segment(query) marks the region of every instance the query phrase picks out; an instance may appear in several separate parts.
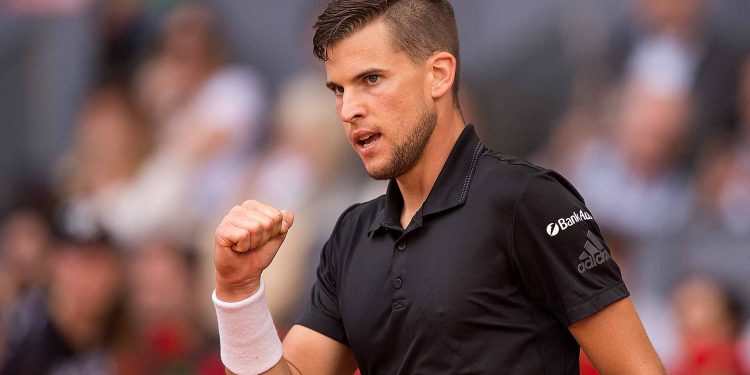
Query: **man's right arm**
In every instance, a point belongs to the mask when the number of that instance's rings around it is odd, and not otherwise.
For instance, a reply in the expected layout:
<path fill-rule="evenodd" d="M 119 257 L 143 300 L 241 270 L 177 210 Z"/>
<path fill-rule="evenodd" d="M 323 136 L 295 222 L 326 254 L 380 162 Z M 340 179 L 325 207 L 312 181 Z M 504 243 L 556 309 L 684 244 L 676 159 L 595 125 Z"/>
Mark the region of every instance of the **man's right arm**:
<path fill-rule="evenodd" d="M 215 235 L 215 251 L 217 315 L 221 312 L 220 321 L 220 336 L 228 348 L 236 365 L 242 366 L 257 353 L 273 348 L 278 357 L 278 343 L 261 289 L 261 273 L 273 260 L 293 222 L 293 214 L 255 201 L 247 201 L 231 210 L 218 226 Z M 350 349 L 341 343 L 309 328 L 296 324 L 288 333 L 281 348 L 282 358 L 263 374 L 352 374 L 358 365 Z M 260 338 L 250 340 L 250 345 L 245 344 L 253 334 Z M 249 326 L 252 319 L 257 326 Z M 269 353 L 265 360 L 274 358 Z M 227 375 L 233 373 L 226 368 Z M 257 348 L 248 347 L 257 344 Z"/>
<path fill-rule="evenodd" d="M 275 375 L 323 374 L 352 375 L 357 368 L 357 364 L 352 352 L 348 347 L 322 334 L 301 325 L 294 325 L 287 335 L 283 343 L 283 357 L 277 364 L 264 374 Z M 228 369 L 226 374 L 232 374 Z"/>

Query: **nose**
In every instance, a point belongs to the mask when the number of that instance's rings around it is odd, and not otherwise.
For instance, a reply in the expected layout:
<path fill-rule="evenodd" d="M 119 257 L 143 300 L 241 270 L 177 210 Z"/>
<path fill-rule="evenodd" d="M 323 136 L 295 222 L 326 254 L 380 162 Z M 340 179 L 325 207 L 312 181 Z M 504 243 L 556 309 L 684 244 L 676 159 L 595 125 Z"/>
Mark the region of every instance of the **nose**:
<path fill-rule="evenodd" d="M 365 107 L 363 102 L 361 96 L 348 90 L 342 95 L 339 107 L 339 113 L 340 119 L 344 122 L 354 122 L 365 116 Z"/>

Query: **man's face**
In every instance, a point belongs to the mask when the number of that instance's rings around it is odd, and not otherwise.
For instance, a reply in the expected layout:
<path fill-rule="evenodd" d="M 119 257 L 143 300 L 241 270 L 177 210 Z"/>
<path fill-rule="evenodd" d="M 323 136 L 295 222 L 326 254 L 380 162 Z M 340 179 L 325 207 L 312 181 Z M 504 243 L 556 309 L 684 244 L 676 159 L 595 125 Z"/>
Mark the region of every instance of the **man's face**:
<path fill-rule="evenodd" d="M 392 42 L 387 24 L 382 20 L 378 20 L 329 47 L 326 68 L 328 81 L 327 86 L 336 94 L 336 108 L 350 143 L 362 160 L 369 176 L 378 179 L 388 179 L 397 177 L 409 171 L 419 160 L 437 122 L 437 116 L 430 94 L 428 82 L 429 75 L 425 65 L 415 65 L 405 53 L 397 50 Z"/>

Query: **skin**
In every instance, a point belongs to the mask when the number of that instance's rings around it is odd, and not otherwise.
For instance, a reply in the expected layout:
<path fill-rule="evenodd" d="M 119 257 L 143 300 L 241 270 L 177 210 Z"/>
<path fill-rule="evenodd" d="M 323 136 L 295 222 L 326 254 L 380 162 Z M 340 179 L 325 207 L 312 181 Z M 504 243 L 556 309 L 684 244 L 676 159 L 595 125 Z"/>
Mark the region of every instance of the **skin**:
<path fill-rule="evenodd" d="M 401 224 L 404 228 L 427 197 L 465 124 L 454 104 L 451 93 L 457 65 L 455 57 L 447 52 L 437 52 L 421 64 L 414 64 L 407 55 L 393 47 L 387 25 L 380 19 L 330 46 L 326 63 L 327 85 L 336 95 L 336 108 L 350 143 L 362 160 L 369 175 L 386 175 L 394 164 L 396 150 L 406 148 L 411 135 L 426 122 L 420 120 L 424 113 L 435 114 L 434 128 L 419 157 L 412 167 L 395 177 L 404 199 Z M 249 201 L 233 208 L 217 228 L 215 255 L 217 278 L 216 294 L 219 299 L 230 302 L 245 299 L 259 289 L 261 272 L 271 263 L 293 221 L 293 214 L 254 201 Z M 659 374 L 664 372 L 629 299 L 625 299 L 570 327 L 571 331 L 594 363 L 603 373 L 632 374 Z M 266 374 L 352 374 L 357 366 L 352 352 L 348 347 L 309 328 L 294 325 L 283 342 L 283 358 Z M 357 134 L 380 134 L 379 139 L 366 149 L 357 142 Z M 611 345 L 612 337 L 618 337 L 618 346 Z"/>

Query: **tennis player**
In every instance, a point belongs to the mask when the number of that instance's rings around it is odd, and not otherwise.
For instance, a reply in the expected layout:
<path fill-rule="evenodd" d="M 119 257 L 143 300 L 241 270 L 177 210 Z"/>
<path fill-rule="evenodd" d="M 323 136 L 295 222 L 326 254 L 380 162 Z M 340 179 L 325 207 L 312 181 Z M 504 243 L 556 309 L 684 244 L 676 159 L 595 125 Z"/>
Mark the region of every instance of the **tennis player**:
<path fill-rule="evenodd" d="M 316 280 L 303 315 L 281 344 L 265 301 L 262 272 L 272 261 L 293 224 L 293 214 L 253 200 L 234 207 L 217 227 L 215 238 L 216 289 L 213 298 L 218 318 L 222 360 L 230 374 L 351 374 L 358 368 L 365 374 L 578 374 L 580 347 L 602 374 L 665 374 L 665 370 L 650 343 L 594 217 L 575 188 L 556 173 L 523 160 L 487 149 L 470 125 L 465 124 L 457 97 L 459 82 L 459 45 L 453 9 L 445 0 L 337 0 L 331 2 L 315 23 L 314 54 L 325 62 L 327 78 L 345 134 L 371 178 L 390 180 L 386 194 L 366 203 L 355 204 L 342 213 L 321 254 Z"/>

